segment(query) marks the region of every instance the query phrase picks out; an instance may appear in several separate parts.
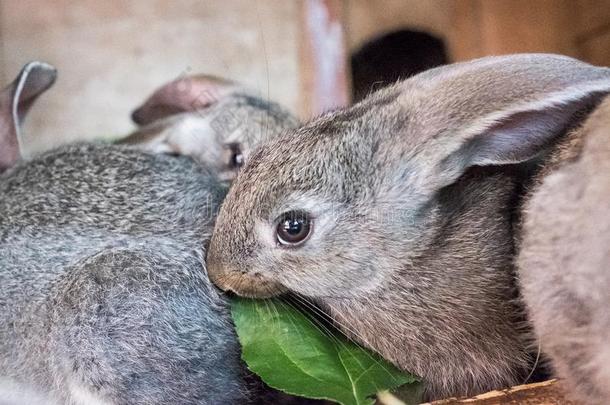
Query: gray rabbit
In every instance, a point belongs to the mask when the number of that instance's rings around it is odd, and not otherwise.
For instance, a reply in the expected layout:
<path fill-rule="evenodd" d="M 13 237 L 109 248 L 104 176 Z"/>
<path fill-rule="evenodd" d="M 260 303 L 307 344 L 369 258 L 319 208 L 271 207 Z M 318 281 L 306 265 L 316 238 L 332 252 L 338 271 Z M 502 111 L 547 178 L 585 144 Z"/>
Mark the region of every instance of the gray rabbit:
<path fill-rule="evenodd" d="M 230 319 L 226 300 L 207 279 L 204 255 L 217 209 L 227 189 L 220 183 L 217 172 L 189 157 L 144 152 L 128 146 L 80 144 L 65 146 L 14 165 L 18 157 L 13 154 L 0 181 L 0 374 L 13 385 L 28 387 L 60 403 L 77 404 L 208 404 L 242 403 L 252 397 L 251 384 L 240 360 L 239 347 Z M 5 131 L 0 136 L 0 148 L 15 141 L 16 131 Z M 274 134 L 272 126 L 262 136 Z"/>
<path fill-rule="evenodd" d="M 192 75 L 178 78 L 164 85 L 154 92 L 145 102 L 132 113 L 132 118 L 141 127 L 118 142 L 133 145 L 143 150 L 151 152 L 185 155 L 207 164 L 217 172 L 223 181 L 231 181 L 245 161 L 253 148 L 269 137 L 269 133 L 277 134 L 285 130 L 297 128 L 298 122 L 291 113 L 276 103 L 257 97 L 249 90 L 235 82 L 209 75 Z"/>
<path fill-rule="evenodd" d="M 190 159 L 148 154 L 115 146 L 75 145 L 45 154 L 29 162 L 15 166 L 0 179 L 0 283 L 3 287 L 0 304 L 0 369 L 16 380 L 32 381 L 38 387 L 53 387 L 53 394 L 67 403 L 137 404 L 154 403 L 226 403 L 246 398 L 237 342 L 232 330 L 225 302 L 207 281 L 203 253 L 217 206 L 223 197 L 223 190 L 211 172 Z"/>
<path fill-rule="evenodd" d="M 574 131 L 559 145 L 530 189 L 524 205 L 524 215 L 518 260 L 520 283 L 542 350 L 550 356 L 556 373 L 563 378 L 570 389 L 583 403 L 604 405 L 610 403 L 610 133 L 610 98 L 607 97 L 581 127 Z"/>
<path fill-rule="evenodd" d="M 221 208 L 208 253 L 208 272 L 217 286 L 247 297 L 270 297 L 289 291 L 321 307 L 343 332 L 376 351 L 400 367 L 424 378 L 427 398 L 472 394 L 523 382 L 532 369 L 538 348 L 519 294 L 514 263 L 524 194 L 556 146 L 610 91 L 610 69 L 595 67 L 566 57 L 538 54 L 492 57 L 433 69 L 376 93 L 355 106 L 320 117 L 288 135 L 271 141 L 255 152 L 237 178 Z"/>

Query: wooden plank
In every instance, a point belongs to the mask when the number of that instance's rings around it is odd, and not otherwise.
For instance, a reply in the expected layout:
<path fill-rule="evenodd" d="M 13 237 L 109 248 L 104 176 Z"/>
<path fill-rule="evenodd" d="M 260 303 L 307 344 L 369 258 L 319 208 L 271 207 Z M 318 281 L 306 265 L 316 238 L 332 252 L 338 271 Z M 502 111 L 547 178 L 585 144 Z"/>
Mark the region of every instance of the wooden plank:
<path fill-rule="evenodd" d="M 508 389 L 493 391 L 470 398 L 452 398 L 433 402 L 421 405 L 458 405 L 462 404 L 475 405 L 577 405 L 577 403 L 566 398 L 565 392 L 560 381 L 556 379 L 538 383 L 516 386 Z"/>

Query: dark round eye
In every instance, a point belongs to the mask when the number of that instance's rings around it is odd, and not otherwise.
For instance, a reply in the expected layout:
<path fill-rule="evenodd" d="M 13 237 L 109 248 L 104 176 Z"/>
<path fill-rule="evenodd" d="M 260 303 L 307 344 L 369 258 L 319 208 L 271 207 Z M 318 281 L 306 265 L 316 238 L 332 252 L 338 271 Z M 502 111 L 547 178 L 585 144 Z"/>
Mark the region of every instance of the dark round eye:
<path fill-rule="evenodd" d="M 239 143 L 230 143 L 225 145 L 225 147 L 229 153 L 229 157 L 228 166 L 233 169 L 237 169 L 244 165 L 244 159 L 245 161 L 241 146 Z"/>
<path fill-rule="evenodd" d="M 281 216 L 276 229 L 277 240 L 281 245 L 294 247 L 299 245 L 306 241 L 312 231 L 313 223 L 306 212 L 298 211 L 290 211 Z"/>
<path fill-rule="evenodd" d="M 235 168 L 238 168 L 242 166 L 244 162 L 244 158 L 242 153 L 240 152 L 234 152 L 236 153 L 232 153 L 231 158 L 230 165 Z"/>

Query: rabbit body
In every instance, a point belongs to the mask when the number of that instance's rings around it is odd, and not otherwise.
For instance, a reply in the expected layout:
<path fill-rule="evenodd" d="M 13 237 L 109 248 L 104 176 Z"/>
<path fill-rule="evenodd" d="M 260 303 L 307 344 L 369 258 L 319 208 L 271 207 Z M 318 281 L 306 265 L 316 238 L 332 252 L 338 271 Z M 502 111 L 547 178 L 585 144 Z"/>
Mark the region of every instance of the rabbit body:
<path fill-rule="evenodd" d="M 216 211 L 225 191 L 211 172 L 188 158 L 149 154 L 118 146 L 73 145 L 46 153 L 30 161 L 19 164 L 0 176 L 0 369 L 4 376 L 24 384 L 46 390 L 61 402 L 72 404 L 140 404 L 163 403 L 198 404 L 235 403 L 246 399 L 244 371 L 239 358 L 239 346 L 231 323 L 226 301 L 208 281 L 205 268 L 204 252 Z"/>
<path fill-rule="evenodd" d="M 518 261 L 520 283 L 533 325 L 542 350 L 550 357 L 555 371 L 584 404 L 610 404 L 610 272 L 608 268 L 610 261 L 610 176 L 610 99 L 606 99 L 587 120 L 583 126 L 572 133 L 570 137 L 558 147 L 528 193 L 525 203 Z"/>
<path fill-rule="evenodd" d="M 554 55 L 515 55 L 487 58 L 430 70 L 376 93 L 350 108 L 325 115 L 291 133 L 271 141 L 255 152 L 237 178 L 221 208 L 208 252 L 208 269 L 211 279 L 220 287 L 248 297 L 268 297 L 291 291 L 321 306 L 343 332 L 383 355 L 401 368 L 424 378 L 427 399 L 458 395 L 469 395 L 522 382 L 532 369 L 537 348 L 516 286 L 515 245 L 524 190 L 539 170 L 551 148 L 577 124 L 581 112 L 591 110 L 610 89 L 610 70 Z M 280 237 L 286 218 L 304 218 L 293 230 L 308 229 L 307 237 L 293 246 Z"/>

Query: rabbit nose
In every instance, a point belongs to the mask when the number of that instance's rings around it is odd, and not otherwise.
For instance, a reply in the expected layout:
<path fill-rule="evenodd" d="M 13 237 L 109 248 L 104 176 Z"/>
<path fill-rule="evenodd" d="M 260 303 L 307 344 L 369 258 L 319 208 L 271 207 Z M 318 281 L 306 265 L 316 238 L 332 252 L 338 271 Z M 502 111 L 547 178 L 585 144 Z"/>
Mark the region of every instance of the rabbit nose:
<path fill-rule="evenodd" d="M 216 286 L 223 290 L 230 290 L 233 283 L 232 282 L 234 276 L 240 274 L 240 271 L 225 263 L 221 260 L 219 260 L 215 254 L 212 253 L 207 256 L 207 272 L 210 279 Z"/>
<path fill-rule="evenodd" d="M 212 283 L 222 290 L 234 293 L 237 295 L 249 298 L 266 298 L 282 294 L 287 291 L 285 287 L 278 283 L 267 279 L 258 273 L 252 273 L 233 269 L 225 265 L 219 265 L 217 261 L 213 261 L 208 264 L 208 274 Z"/>

